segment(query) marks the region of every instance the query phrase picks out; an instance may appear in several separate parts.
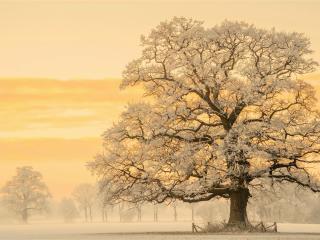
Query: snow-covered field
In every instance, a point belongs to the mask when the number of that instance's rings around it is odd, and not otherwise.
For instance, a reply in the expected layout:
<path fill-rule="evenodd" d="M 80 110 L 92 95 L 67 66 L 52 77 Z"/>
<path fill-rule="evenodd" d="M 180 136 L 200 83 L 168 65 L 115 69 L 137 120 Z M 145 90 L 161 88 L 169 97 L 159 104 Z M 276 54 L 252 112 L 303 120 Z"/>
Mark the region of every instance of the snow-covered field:
<path fill-rule="evenodd" d="M 50 223 L 22 225 L 0 225 L 0 239 L 3 240 L 100 240 L 104 239 L 109 240 L 160 240 L 205 240 L 209 239 L 218 240 L 228 240 L 235 239 L 233 240 L 270 239 L 284 240 L 295 239 L 307 240 L 312 239 L 320 239 L 320 225 L 312 224 L 278 224 L 279 233 L 275 234 L 237 234 L 233 235 L 229 234 L 191 234 L 191 222 L 181 222 L 177 223 L 169 222 L 163 222 L 161 223 L 116 223 L 68 224 L 56 224 Z"/>

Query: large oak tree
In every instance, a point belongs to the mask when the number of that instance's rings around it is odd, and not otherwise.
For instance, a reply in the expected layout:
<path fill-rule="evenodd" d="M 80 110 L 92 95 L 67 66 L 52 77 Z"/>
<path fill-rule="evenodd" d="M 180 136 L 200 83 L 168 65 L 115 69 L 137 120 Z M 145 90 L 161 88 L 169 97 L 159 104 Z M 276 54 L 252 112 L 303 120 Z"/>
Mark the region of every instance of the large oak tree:
<path fill-rule="evenodd" d="M 301 79 L 301 75 L 314 71 L 317 64 L 311 57 L 310 42 L 303 34 L 280 32 L 262 29 L 242 22 L 225 22 L 211 28 L 204 28 L 202 22 L 184 18 L 175 18 L 170 21 L 163 22 L 140 40 L 143 48 L 141 57 L 128 64 L 124 73 L 122 88 L 138 85 L 143 87 L 148 100 L 140 103 L 129 105 L 117 123 L 103 134 L 105 151 L 89 164 L 92 171 L 99 176 L 102 183 L 101 188 L 106 187 L 115 201 L 120 200 L 135 202 L 144 201 L 163 202 L 169 199 L 176 199 L 186 202 L 197 202 L 219 197 L 230 199 L 230 210 L 229 225 L 249 226 L 246 209 L 252 187 L 262 187 L 267 183 L 293 183 L 316 192 L 320 191 L 317 176 L 319 172 L 315 166 L 319 163 L 320 143 L 319 113 L 315 109 L 316 102 L 314 89 Z"/>

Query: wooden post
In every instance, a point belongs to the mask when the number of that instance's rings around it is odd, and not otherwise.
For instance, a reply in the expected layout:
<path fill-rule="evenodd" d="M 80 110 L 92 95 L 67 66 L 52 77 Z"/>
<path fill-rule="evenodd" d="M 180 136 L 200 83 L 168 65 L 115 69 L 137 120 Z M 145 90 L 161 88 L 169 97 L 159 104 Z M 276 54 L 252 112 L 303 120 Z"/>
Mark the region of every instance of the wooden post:
<path fill-rule="evenodd" d="M 263 232 L 266 232 L 266 229 L 262 221 L 261 222 L 261 227 Z"/>
<path fill-rule="evenodd" d="M 201 228 L 199 227 L 193 223 L 192 224 L 192 232 L 195 233 L 193 232 L 198 232 L 198 228 Z"/>
<path fill-rule="evenodd" d="M 191 204 L 192 218 L 192 222 L 194 222 L 194 206 L 191 202 Z"/>

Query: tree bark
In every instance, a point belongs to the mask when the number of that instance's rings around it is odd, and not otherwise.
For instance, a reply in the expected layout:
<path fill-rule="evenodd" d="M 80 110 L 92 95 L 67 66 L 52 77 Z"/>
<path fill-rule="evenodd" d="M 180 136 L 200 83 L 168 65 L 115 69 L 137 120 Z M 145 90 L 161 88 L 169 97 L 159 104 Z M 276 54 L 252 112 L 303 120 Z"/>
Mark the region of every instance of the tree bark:
<path fill-rule="evenodd" d="M 250 194 L 248 189 L 246 188 L 241 188 L 231 192 L 230 197 L 230 212 L 228 224 L 231 227 L 236 227 L 245 228 L 250 226 L 250 224 L 247 217 L 247 205 Z"/>

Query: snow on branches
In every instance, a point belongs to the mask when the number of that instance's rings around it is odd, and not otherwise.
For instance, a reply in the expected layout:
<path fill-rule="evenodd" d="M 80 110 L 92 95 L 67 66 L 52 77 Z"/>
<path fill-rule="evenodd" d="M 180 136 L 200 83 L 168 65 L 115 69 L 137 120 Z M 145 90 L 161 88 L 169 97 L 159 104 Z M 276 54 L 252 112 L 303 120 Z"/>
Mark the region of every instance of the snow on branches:
<path fill-rule="evenodd" d="M 241 22 L 225 22 L 211 28 L 204 28 L 201 22 L 183 18 L 175 18 L 170 21 L 163 22 L 141 40 L 143 48 L 141 57 L 128 64 L 123 76 L 122 88 L 137 85 L 143 85 L 146 96 L 151 96 L 153 100 L 149 102 L 129 105 L 127 109 L 121 116 L 120 121 L 103 134 L 105 153 L 97 156 L 95 160 L 89 164 L 90 169 L 100 178 L 102 187 L 113 193 L 109 196 L 115 201 L 124 200 L 133 202 L 144 201 L 162 202 L 168 199 L 178 199 L 188 202 L 204 201 L 216 197 L 229 198 L 232 192 L 239 188 L 249 189 L 263 179 L 269 178 L 274 182 L 291 182 L 315 191 L 320 191 L 315 175 L 320 172 L 310 170 L 319 162 L 320 144 L 320 129 L 319 114 L 315 109 L 315 95 L 313 87 L 298 78 L 302 74 L 312 72 L 318 64 L 310 58 L 310 42 L 303 34 L 278 32 L 274 30 L 266 30 Z"/>

